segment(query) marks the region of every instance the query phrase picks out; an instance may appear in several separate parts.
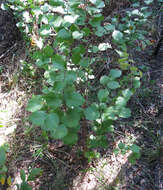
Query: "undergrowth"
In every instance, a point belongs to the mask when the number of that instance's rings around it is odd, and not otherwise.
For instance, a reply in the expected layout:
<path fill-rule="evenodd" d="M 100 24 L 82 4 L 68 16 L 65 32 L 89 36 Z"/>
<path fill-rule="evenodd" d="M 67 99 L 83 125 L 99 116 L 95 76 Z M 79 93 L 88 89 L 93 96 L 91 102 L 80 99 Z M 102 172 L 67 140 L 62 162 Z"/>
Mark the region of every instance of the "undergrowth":
<path fill-rule="evenodd" d="M 86 1 L 72 0 L 50 0 L 46 1 L 42 0 L 35 1 L 29 0 L 7 0 L 9 1 L 2 7 L 6 9 L 11 8 L 16 16 L 19 20 L 17 24 L 20 29 L 30 51 L 30 58 L 35 64 L 28 62 L 24 62 L 24 71 L 34 78 L 37 67 L 43 74 L 43 81 L 40 89 L 42 93 L 38 95 L 33 95 L 26 108 L 30 113 L 29 120 L 32 124 L 32 127 L 39 129 L 44 140 L 46 149 L 46 144 L 51 140 L 62 140 L 64 144 L 71 146 L 79 143 L 79 131 L 83 140 L 81 151 L 83 156 L 89 160 L 100 157 L 99 153 L 94 151 L 95 148 L 107 148 L 108 144 L 107 133 L 114 133 L 114 122 L 131 117 L 131 109 L 127 106 L 128 102 L 140 86 L 140 81 L 143 74 L 135 65 L 129 50 L 133 48 L 137 51 L 142 51 L 151 43 L 146 37 L 147 32 L 143 29 L 152 13 L 148 9 L 148 5 L 154 1 L 148 0 L 141 2 L 134 0 L 130 0 L 116 3 L 111 1 L 93 0 Z M 120 142 L 117 149 L 115 149 L 115 153 L 121 152 L 123 154 L 129 151 L 132 151 L 129 161 L 134 164 L 140 156 L 140 148 L 135 144 L 126 145 Z M 21 173 L 22 184 L 17 186 L 18 189 L 30 188 L 28 182 L 42 172 L 38 169 L 33 169 L 27 178 L 23 170 Z M 0 162 L 2 176 L 1 177 L 1 183 L 4 184 L 6 170 L 5 163 L 5 154 L 2 149 L 3 158 Z M 111 14 L 106 16 L 104 11 L 108 8 L 118 11 L 118 4 L 124 6 L 120 14 Z"/>

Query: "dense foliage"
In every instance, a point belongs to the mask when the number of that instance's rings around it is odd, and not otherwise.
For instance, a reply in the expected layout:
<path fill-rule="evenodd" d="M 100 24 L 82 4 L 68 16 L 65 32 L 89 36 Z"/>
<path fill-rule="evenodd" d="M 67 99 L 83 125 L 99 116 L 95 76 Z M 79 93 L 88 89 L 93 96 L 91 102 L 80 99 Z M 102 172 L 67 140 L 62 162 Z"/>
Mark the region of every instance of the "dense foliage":
<path fill-rule="evenodd" d="M 143 1 L 144 7 L 140 8 L 140 3 L 135 0 L 128 1 L 128 5 L 132 8 L 119 15 L 112 14 L 105 16 L 103 11 L 112 6 L 113 1 L 91 0 L 88 1 L 82 0 L 34 0 L 8 0 L 7 6 L 13 10 L 15 15 L 19 20 L 18 24 L 30 49 L 30 56 L 40 70 L 44 72 L 44 79 L 41 87 L 42 93 L 39 95 L 34 95 L 28 104 L 27 109 L 31 114 L 29 119 L 34 127 L 39 127 L 42 131 L 42 138 L 48 141 L 50 139 L 62 140 L 65 144 L 72 145 L 76 144 L 79 138 L 78 134 L 82 132 L 82 137 L 86 141 L 83 145 L 83 155 L 89 159 L 100 156 L 92 150 L 98 147 L 108 148 L 107 133 L 114 133 L 114 121 L 129 118 L 131 115 L 131 111 L 127 104 L 132 96 L 140 86 L 140 80 L 142 76 L 142 72 L 135 66 L 131 55 L 132 49 L 136 45 L 136 51 L 142 51 L 150 42 L 145 38 L 146 32 L 140 27 L 148 22 L 148 17 L 152 14 L 148 10 L 148 4 L 152 3 L 152 0 Z M 133 153 L 129 159 L 133 164 L 140 155 L 140 151 L 138 146 L 134 144 L 126 145 L 121 142 L 115 152 L 120 151 L 124 153 L 130 149 Z M 26 66 L 32 64 L 24 62 Z M 32 74 L 35 75 L 34 69 Z M 24 177 L 22 177 L 25 184 Z"/>

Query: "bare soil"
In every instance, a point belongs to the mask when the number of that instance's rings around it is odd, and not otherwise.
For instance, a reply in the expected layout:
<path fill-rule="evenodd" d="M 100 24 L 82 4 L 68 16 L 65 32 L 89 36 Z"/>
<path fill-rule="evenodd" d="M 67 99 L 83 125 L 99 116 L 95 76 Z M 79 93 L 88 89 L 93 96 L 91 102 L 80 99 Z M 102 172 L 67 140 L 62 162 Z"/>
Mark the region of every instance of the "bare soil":
<path fill-rule="evenodd" d="M 37 93 L 41 84 L 37 77 L 33 78 L 22 71 L 21 62 L 28 59 L 28 55 L 24 44 L 20 43 L 18 50 L 2 60 L 0 64 L 3 69 L 0 76 L 0 123 L 3 127 L 0 130 L 0 140 L 9 144 L 9 148 L 7 164 L 8 168 L 8 176 L 11 176 L 13 181 L 12 190 L 16 189 L 14 185 L 21 182 L 20 177 L 20 170 L 24 169 L 26 173 L 33 167 L 39 167 L 43 169 L 43 174 L 36 181 L 31 183 L 33 190 L 117 190 L 158 190 L 157 175 L 159 171 L 158 165 L 159 149 L 159 120 L 157 117 L 160 107 L 160 103 L 161 99 L 159 82 L 162 84 L 162 77 L 156 77 L 155 73 L 159 73 L 161 69 L 159 65 L 155 66 L 155 59 L 152 55 L 156 45 L 151 43 L 150 47 L 141 52 L 137 52 L 135 57 L 135 49 L 131 50 L 133 52 L 133 56 L 136 66 L 145 65 L 148 69 L 144 73 L 142 80 L 142 87 L 137 92 L 130 102 L 130 107 L 133 114 L 129 120 L 122 120 L 116 123 L 115 128 L 114 136 L 108 134 L 108 139 L 110 143 L 107 150 L 101 149 L 95 150 L 102 153 L 101 158 L 89 162 L 83 158 L 77 146 L 67 147 L 60 141 L 52 141 L 48 142 L 47 149 L 44 148 L 42 135 L 39 129 L 33 129 L 27 119 L 29 114 L 25 109 L 28 100 L 33 93 Z M 127 161 L 131 151 L 124 155 L 117 154 L 117 156 L 113 153 L 113 149 L 117 147 L 119 141 L 127 143 L 136 142 L 141 148 L 141 157 L 134 166 Z M 114 14 L 125 9 L 127 5 L 121 4 L 111 13 Z M 149 38 L 154 41 L 157 40 L 152 31 L 149 31 Z M 154 5 L 150 8 L 155 10 L 155 16 L 157 16 L 158 7 Z M 150 21 L 155 25 L 154 16 Z M 104 16 L 111 14 L 106 10 Z"/>

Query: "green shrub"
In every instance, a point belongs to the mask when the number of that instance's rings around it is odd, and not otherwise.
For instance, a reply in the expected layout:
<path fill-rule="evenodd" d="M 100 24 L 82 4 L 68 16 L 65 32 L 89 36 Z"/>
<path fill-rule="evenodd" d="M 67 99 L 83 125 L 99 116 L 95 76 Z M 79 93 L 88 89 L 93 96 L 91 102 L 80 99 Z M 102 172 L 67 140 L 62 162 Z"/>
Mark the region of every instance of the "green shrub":
<path fill-rule="evenodd" d="M 134 47 L 136 42 L 141 41 L 141 47 L 137 46 L 138 51 L 143 49 L 150 43 L 145 37 L 146 32 L 141 30 L 141 26 L 145 24 L 151 13 L 145 7 L 138 9 L 140 5 L 137 1 L 132 4 L 133 9 L 126 12 L 123 18 L 117 15 L 112 18 L 103 18 L 102 10 L 105 6 L 104 1 L 100 0 L 95 1 L 91 0 L 87 2 L 79 0 L 72 0 L 66 1 L 62 0 L 34 1 L 8 0 L 8 5 L 13 9 L 16 16 L 20 18 L 18 25 L 24 33 L 27 41 L 32 48 L 31 57 L 35 62 L 37 67 L 44 70 L 45 85 L 41 86 L 42 94 L 33 96 L 28 104 L 27 109 L 31 114 L 29 119 L 35 127 L 40 127 L 44 134 L 51 138 L 63 140 L 64 143 L 70 145 L 77 143 L 79 130 L 86 128 L 87 124 L 91 130 L 91 135 L 86 136 L 87 142 L 86 141 L 87 151 L 83 153 L 87 157 L 93 157 L 91 150 L 95 147 L 107 147 L 107 141 L 106 134 L 114 132 L 114 121 L 121 118 L 129 118 L 131 115 L 131 111 L 127 104 L 131 97 L 140 86 L 140 80 L 142 73 L 130 63 L 134 62 L 130 58 L 128 49 Z M 95 71 L 99 69 L 101 64 L 106 68 L 104 74 L 99 73 L 95 76 Z M 115 56 L 115 61 L 110 61 L 107 54 L 108 48 Z M 106 35 L 109 41 L 100 43 Z M 135 152 L 132 146 L 128 148 Z"/>

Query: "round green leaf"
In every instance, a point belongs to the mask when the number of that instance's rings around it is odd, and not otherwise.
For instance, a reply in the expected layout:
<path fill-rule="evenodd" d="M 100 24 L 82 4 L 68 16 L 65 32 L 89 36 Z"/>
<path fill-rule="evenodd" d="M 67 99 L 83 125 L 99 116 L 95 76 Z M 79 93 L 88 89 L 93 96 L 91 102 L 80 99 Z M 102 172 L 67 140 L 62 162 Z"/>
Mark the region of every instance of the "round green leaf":
<path fill-rule="evenodd" d="M 57 93 L 58 92 L 62 93 L 64 89 L 66 86 L 66 81 L 57 81 L 56 83 L 55 81 L 54 89 Z"/>
<path fill-rule="evenodd" d="M 117 98 L 115 103 L 118 108 L 120 108 L 126 106 L 127 101 L 124 97 L 121 96 L 117 97 Z"/>
<path fill-rule="evenodd" d="M 74 64 L 78 64 L 82 57 L 81 55 L 85 53 L 85 49 L 83 45 L 79 45 L 81 46 L 78 46 L 72 49 L 72 56 L 71 57 L 72 61 Z"/>
<path fill-rule="evenodd" d="M 92 104 L 91 106 L 84 110 L 84 113 L 87 120 L 91 120 L 91 121 L 95 120 L 99 118 L 100 114 L 98 110 L 98 108 L 96 104 Z"/>
<path fill-rule="evenodd" d="M 79 114 L 78 110 L 74 109 L 72 110 L 68 110 L 66 114 L 63 118 L 63 121 L 61 121 L 65 123 L 64 124 L 68 127 L 72 128 L 76 127 L 79 123 L 80 117 L 80 112 Z"/>
<path fill-rule="evenodd" d="M 55 131 L 58 126 L 59 122 L 59 118 L 57 114 L 53 113 L 51 113 L 47 115 L 44 126 L 42 127 L 47 131 Z"/>
<path fill-rule="evenodd" d="M 29 100 L 27 107 L 27 111 L 34 112 L 39 110 L 43 107 L 43 103 L 42 98 L 41 96 L 34 96 L 36 97 L 31 97 L 33 98 Z"/>
<path fill-rule="evenodd" d="M 31 121 L 33 125 L 40 126 L 44 125 L 44 122 L 47 116 L 47 114 L 43 111 L 35 111 L 37 112 L 33 112 L 29 117 L 30 122 Z"/>
<path fill-rule="evenodd" d="M 105 7 L 105 5 L 103 1 L 101 0 L 90 0 L 91 3 L 95 5 L 96 5 L 97 8 L 101 8 Z"/>
<path fill-rule="evenodd" d="M 129 148 L 133 151 L 132 152 L 136 153 L 140 153 L 140 147 L 135 144 L 134 144 Z"/>
<path fill-rule="evenodd" d="M 107 87 L 113 90 L 116 89 L 120 87 L 119 83 L 116 81 L 110 81 L 107 83 Z"/>
<path fill-rule="evenodd" d="M 99 25 L 95 31 L 95 33 L 98 37 L 102 37 L 105 33 L 105 28 L 100 26 Z"/>
<path fill-rule="evenodd" d="M 75 23 L 78 25 L 85 25 L 85 23 L 86 17 L 81 15 L 77 18 L 77 19 Z"/>
<path fill-rule="evenodd" d="M 124 107 L 120 110 L 119 117 L 124 118 L 129 118 L 131 115 L 131 110 L 128 108 Z"/>
<path fill-rule="evenodd" d="M 78 15 L 67 15 L 65 16 L 64 17 L 64 21 L 67 22 L 72 23 L 70 24 L 75 23 L 76 19 L 80 16 Z"/>
<path fill-rule="evenodd" d="M 72 53 L 72 58 L 71 56 L 72 61 L 74 64 L 78 64 L 80 61 L 82 57 L 81 56 L 79 53 Z"/>
<path fill-rule="evenodd" d="M 45 13 L 47 13 L 49 11 L 50 7 L 48 4 L 44 4 L 41 6 L 41 10 Z M 29 1 L 28 0 L 28 2 L 29 2 Z"/>
<path fill-rule="evenodd" d="M 41 67 L 47 64 L 47 62 L 42 60 L 43 59 L 37 59 L 35 63 L 38 67 Z"/>
<path fill-rule="evenodd" d="M 101 22 L 104 18 L 103 16 L 99 15 L 95 16 L 89 21 L 89 24 L 93 26 L 93 27 L 97 27 L 100 26 Z"/>
<path fill-rule="evenodd" d="M 82 95 L 76 92 L 71 92 L 73 93 L 66 94 L 65 97 L 66 105 L 69 107 L 74 107 L 81 106 L 84 102 L 84 98 L 81 96 Z"/>
<path fill-rule="evenodd" d="M 77 76 L 76 71 L 74 71 L 70 70 L 72 71 L 67 71 L 66 74 L 65 79 L 67 84 L 70 84 L 76 81 L 77 80 Z"/>
<path fill-rule="evenodd" d="M 115 25 L 109 24 L 107 24 L 103 27 L 108 31 L 114 31 L 115 29 Z"/>
<path fill-rule="evenodd" d="M 97 53 L 99 50 L 97 46 L 92 46 L 92 49 L 90 49 L 90 52 Z"/>
<path fill-rule="evenodd" d="M 52 94 L 50 94 L 45 97 L 47 105 L 52 108 L 54 109 L 60 107 L 62 105 L 62 101 L 59 97 Z"/>
<path fill-rule="evenodd" d="M 130 97 L 134 94 L 128 89 L 126 89 L 122 91 L 123 96 L 128 100 L 130 99 Z"/>
<path fill-rule="evenodd" d="M 64 143 L 70 145 L 72 145 L 76 143 L 78 139 L 78 138 L 77 134 L 73 133 L 68 133 L 63 139 Z"/>
<path fill-rule="evenodd" d="M 52 62 L 53 66 L 55 69 L 59 69 L 64 70 L 65 68 L 66 63 L 63 56 L 58 54 L 55 54 L 52 58 Z"/>
<path fill-rule="evenodd" d="M 104 85 L 106 85 L 110 79 L 109 78 L 109 77 L 105 75 L 100 78 L 100 83 Z"/>
<path fill-rule="evenodd" d="M 100 102 L 104 102 L 107 101 L 109 93 L 107 89 L 100 89 L 98 93 L 98 98 Z"/>
<path fill-rule="evenodd" d="M 51 34 L 52 31 L 50 25 L 44 25 L 40 28 L 39 32 L 40 30 L 40 35 L 42 36 L 46 36 L 50 34 Z"/>
<path fill-rule="evenodd" d="M 56 28 L 60 27 L 63 21 L 63 18 L 60 16 L 56 16 L 55 15 L 54 20 L 49 22 L 52 26 Z"/>
<path fill-rule="evenodd" d="M 88 58 L 84 58 L 82 59 L 81 59 L 79 63 L 81 67 L 85 68 L 89 66 L 90 62 L 90 59 Z"/>
<path fill-rule="evenodd" d="M 115 107 L 111 106 L 111 107 L 106 108 L 103 113 L 102 115 L 102 119 L 105 120 L 109 120 L 107 119 L 112 120 L 116 120 L 117 118 L 116 114 L 115 116 L 116 112 Z"/>
<path fill-rule="evenodd" d="M 113 39 L 117 41 L 121 41 L 123 38 L 123 33 L 117 30 L 114 30 L 114 32 L 112 34 Z"/>
<path fill-rule="evenodd" d="M 59 126 L 58 126 L 55 131 L 51 133 L 52 138 L 57 139 L 61 139 L 66 136 L 68 132 L 67 128 L 63 125 Z"/>
<path fill-rule="evenodd" d="M 45 56 L 45 57 L 49 57 L 53 56 L 54 52 L 54 50 L 51 46 L 47 45 L 43 50 L 43 52 Z"/>
<path fill-rule="evenodd" d="M 72 35 L 74 39 L 81 39 L 83 37 L 83 33 L 81 33 L 78 31 L 74 31 L 72 34 Z"/>
<path fill-rule="evenodd" d="M 82 45 L 80 45 L 72 49 L 72 53 L 79 54 L 84 54 L 86 51 L 85 47 Z"/>
<path fill-rule="evenodd" d="M 71 34 L 68 30 L 64 29 L 62 29 L 58 32 L 57 37 L 57 38 L 65 40 L 67 40 L 71 38 Z"/>
<path fill-rule="evenodd" d="M 110 72 L 110 76 L 112 79 L 119 78 L 121 76 L 122 72 L 121 70 L 117 69 L 111 69 Z"/>
<path fill-rule="evenodd" d="M 64 73 L 62 72 L 56 72 L 58 73 L 54 72 L 50 72 L 50 76 L 49 79 L 50 77 L 51 81 L 55 82 L 58 81 L 63 82 L 64 80 Z M 45 72 L 45 74 L 46 78 L 48 79 L 48 74 L 47 73 L 47 77 Z"/>
<path fill-rule="evenodd" d="M 154 2 L 152 1 L 154 0 L 145 0 L 145 3 L 148 5 Z"/>

